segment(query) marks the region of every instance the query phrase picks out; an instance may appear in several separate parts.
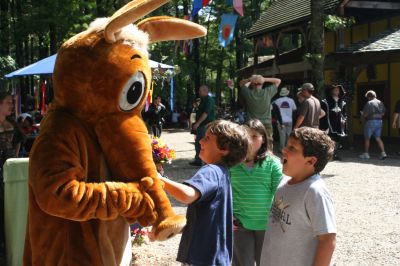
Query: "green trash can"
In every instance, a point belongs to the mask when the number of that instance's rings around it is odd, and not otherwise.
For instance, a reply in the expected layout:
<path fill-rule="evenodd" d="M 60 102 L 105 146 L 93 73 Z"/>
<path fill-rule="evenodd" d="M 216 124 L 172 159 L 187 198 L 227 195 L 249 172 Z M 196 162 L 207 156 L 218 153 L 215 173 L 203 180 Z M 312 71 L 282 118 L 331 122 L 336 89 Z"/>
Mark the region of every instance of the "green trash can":
<path fill-rule="evenodd" d="M 3 168 L 4 192 L 4 207 L 5 227 L 6 251 L 7 265 L 14 266 L 18 266 L 22 265 L 27 218 L 28 204 L 28 170 L 29 158 L 11 158 L 6 161 Z"/>

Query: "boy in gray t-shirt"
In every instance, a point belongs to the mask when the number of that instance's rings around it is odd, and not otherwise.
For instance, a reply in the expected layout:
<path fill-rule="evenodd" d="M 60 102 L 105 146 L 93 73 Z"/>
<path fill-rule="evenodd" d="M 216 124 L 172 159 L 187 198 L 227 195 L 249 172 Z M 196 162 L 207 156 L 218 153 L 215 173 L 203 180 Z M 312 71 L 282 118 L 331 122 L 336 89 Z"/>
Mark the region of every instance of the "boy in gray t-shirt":
<path fill-rule="evenodd" d="M 287 146 L 283 150 L 282 160 L 283 164 L 283 172 L 287 177 L 282 180 L 276 192 L 274 202 L 271 210 L 268 229 L 265 235 L 261 259 L 261 265 L 275 266 L 288 265 L 294 266 L 321 265 L 329 265 L 334 251 L 336 238 L 336 227 L 333 203 L 329 192 L 319 174 L 324 168 L 333 155 L 335 145 L 328 135 L 318 129 L 303 127 L 294 130 L 290 135 Z"/>

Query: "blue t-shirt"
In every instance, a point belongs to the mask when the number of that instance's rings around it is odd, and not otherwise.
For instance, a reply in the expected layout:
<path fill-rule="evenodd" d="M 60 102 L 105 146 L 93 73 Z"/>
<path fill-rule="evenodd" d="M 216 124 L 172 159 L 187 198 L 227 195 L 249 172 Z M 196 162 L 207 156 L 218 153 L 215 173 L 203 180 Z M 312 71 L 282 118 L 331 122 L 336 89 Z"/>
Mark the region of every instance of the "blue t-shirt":
<path fill-rule="evenodd" d="M 222 166 L 209 164 L 204 166 L 190 179 L 184 182 L 198 190 L 201 194 L 199 199 L 188 206 L 187 213 L 187 223 L 184 229 L 178 251 L 177 261 L 190 264 L 197 266 L 230 265 L 232 254 L 232 240 L 233 236 L 232 225 L 233 220 L 232 205 L 232 196 L 228 169 Z"/>

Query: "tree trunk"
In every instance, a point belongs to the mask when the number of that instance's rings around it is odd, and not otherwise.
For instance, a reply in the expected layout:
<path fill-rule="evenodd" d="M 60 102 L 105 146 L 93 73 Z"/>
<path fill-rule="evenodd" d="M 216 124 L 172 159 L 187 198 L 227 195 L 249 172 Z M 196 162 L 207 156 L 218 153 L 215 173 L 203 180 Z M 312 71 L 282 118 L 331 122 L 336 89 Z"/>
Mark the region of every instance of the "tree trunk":
<path fill-rule="evenodd" d="M 207 62 L 208 42 L 209 44 L 209 34 L 207 34 L 205 38 L 206 38 L 204 47 L 203 51 L 203 62 L 206 62 Z M 210 18 L 212 10 L 212 6 L 211 5 L 208 17 L 207 28 L 207 32 L 209 32 L 210 28 L 211 20 Z M 202 76 L 206 78 L 206 64 L 204 63 L 203 65 L 202 72 Z"/>
<path fill-rule="evenodd" d="M 197 39 L 193 39 L 193 63 L 194 61 L 193 68 L 193 77 L 195 89 L 197 91 L 201 84 L 200 67 L 200 43 L 199 38 L 195 38 Z M 193 21 L 194 23 L 198 23 L 198 15 L 196 15 L 195 17 L 194 15 Z"/>
<path fill-rule="evenodd" d="M 49 26 L 50 45 L 50 54 L 52 55 L 56 53 L 57 51 L 57 28 L 55 24 L 54 23 L 50 23 Z"/>
<path fill-rule="evenodd" d="M 312 81 L 318 95 L 320 93 L 323 91 L 324 81 L 324 24 L 323 20 L 324 16 L 324 1 L 318 0 L 311 0 L 311 11 L 310 50 L 310 58 L 312 69 Z"/>
<path fill-rule="evenodd" d="M 22 26 L 20 25 L 22 16 L 22 10 L 20 1 L 12 1 L 12 13 L 14 18 L 13 27 L 14 35 L 15 51 L 15 55 L 17 67 L 22 67 L 23 65 L 23 57 L 24 59 L 23 52 L 23 47 L 22 43 L 23 37 L 20 30 Z"/>
<path fill-rule="evenodd" d="M 251 18 L 253 23 L 255 23 L 257 21 L 260 16 L 261 8 L 261 1 L 259 0 L 252 0 L 251 3 Z"/>
<path fill-rule="evenodd" d="M 223 85 L 222 76 L 222 74 L 224 66 L 223 61 L 224 61 L 225 53 L 224 47 L 221 47 L 221 50 L 220 55 L 218 61 L 217 73 L 216 80 L 216 105 L 219 106 L 221 105 L 221 93 Z"/>
<path fill-rule="evenodd" d="M 236 55 L 236 69 L 238 70 L 244 67 L 244 53 L 243 48 L 242 37 L 243 31 L 240 29 L 243 27 L 236 27 L 235 32 L 235 37 L 236 45 L 235 49 Z M 238 102 L 235 102 L 236 94 L 238 92 L 239 88 L 239 84 L 240 78 L 236 77 L 236 80 L 234 88 L 230 89 L 233 91 L 231 93 L 232 97 L 231 102 L 232 106 L 238 106 Z M 241 22 L 241 20 L 239 17 L 238 21 Z M 237 25 L 240 26 L 240 24 Z"/>
<path fill-rule="evenodd" d="M 10 27 L 9 23 L 10 19 L 9 14 L 9 1 L 7 0 L 0 0 L 0 57 L 3 56 L 9 55 L 10 51 Z"/>

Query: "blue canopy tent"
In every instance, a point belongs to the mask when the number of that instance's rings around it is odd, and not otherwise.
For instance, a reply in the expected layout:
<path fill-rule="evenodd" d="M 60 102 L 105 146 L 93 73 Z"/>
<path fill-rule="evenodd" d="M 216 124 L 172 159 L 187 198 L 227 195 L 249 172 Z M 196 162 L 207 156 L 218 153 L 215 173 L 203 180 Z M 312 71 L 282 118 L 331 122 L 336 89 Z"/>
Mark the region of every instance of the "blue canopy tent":
<path fill-rule="evenodd" d="M 51 56 L 43 59 L 37 62 L 20 69 L 5 75 L 6 78 L 10 78 L 18 76 L 33 75 L 48 74 L 52 74 L 53 72 L 57 54 L 55 54 Z M 172 69 L 175 67 L 165 64 L 161 63 L 151 60 L 149 60 L 150 66 L 152 68 Z"/>
<path fill-rule="evenodd" d="M 43 59 L 37 62 L 15 71 L 4 76 L 7 78 L 11 78 L 20 76 L 33 75 L 52 74 L 54 70 L 55 60 L 56 62 L 57 53 L 51 56 Z M 167 69 L 174 69 L 173 66 L 161 63 L 151 60 L 149 60 L 150 67 L 154 69 L 156 68 Z M 171 110 L 173 110 L 173 77 L 171 77 L 170 84 L 170 102 Z"/>

